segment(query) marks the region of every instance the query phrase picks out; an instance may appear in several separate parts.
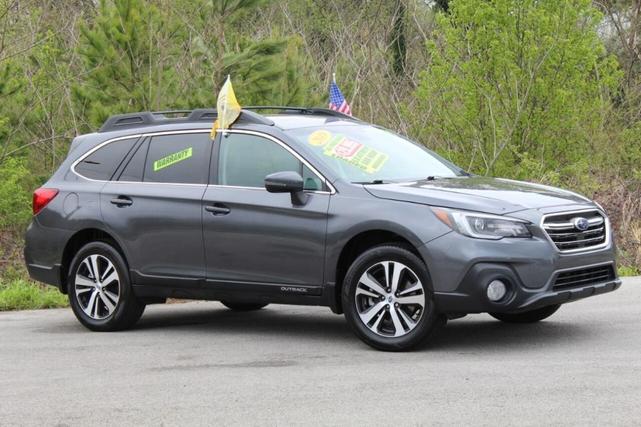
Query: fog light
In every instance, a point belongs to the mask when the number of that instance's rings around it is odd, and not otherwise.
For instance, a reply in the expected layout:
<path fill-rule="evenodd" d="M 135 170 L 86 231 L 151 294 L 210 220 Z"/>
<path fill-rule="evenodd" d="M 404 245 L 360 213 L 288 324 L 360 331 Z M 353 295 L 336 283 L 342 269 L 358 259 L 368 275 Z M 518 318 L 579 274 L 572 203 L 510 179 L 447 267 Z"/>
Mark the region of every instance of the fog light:
<path fill-rule="evenodd" d="M 492 280 L 487 287 L 487 296 L 490 301 L 495 302 L 499 301 L 507 294 L 507 289 L 506 285 L 503 281 L 499 280 Z"/>

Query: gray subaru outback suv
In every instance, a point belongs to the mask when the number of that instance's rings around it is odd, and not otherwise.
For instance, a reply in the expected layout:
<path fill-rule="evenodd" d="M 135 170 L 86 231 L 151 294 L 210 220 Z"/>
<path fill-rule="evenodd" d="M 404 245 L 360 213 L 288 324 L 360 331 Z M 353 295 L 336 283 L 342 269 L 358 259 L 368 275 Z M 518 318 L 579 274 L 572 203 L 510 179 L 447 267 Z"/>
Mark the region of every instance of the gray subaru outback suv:
<path fill-rule="evenodd" d="M 215 110 L 129 114 L 110 117 L 98 132 L 76 137 L 67 158 L 48 182 L 34 193 L 34 216 L 26 234 L 25 258 L 31 278 L 54 285 L 67 294 L 77 320 L 93 331 L 109 331 L 130 328 L 141 316 L 146 304 L 162 303 L 167 297 L 218 300 L 233 310 L 257 310 L 271 303 L 329 306 L 334 313 L 344 313 L 355 334 L 368 344 L 381 350 L 406 350 L 425 342 L 437 325 L 469 313 L 486 312 L 504 322 L 536 322 L 553 314 L 562 304 L 618 289 L 621 283 L 616 274 L 614 242 L 608 218 L 599 205 L 575 193 L 546 186 L 471 175 L 427 149 L 389 131 L 330 110 L 282 107 L 257 107 L 244 109 L 232 129 L 209 136 Z"/>

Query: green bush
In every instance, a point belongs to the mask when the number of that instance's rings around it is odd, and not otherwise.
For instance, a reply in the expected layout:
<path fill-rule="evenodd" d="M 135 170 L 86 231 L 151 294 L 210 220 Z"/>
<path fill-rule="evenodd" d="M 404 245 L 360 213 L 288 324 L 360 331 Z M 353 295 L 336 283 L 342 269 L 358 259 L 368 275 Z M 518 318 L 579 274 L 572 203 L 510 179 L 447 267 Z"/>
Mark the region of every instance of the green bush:
<path fill-rule="evenodd" d="M 608 95 L 616 90 L 621 77 L 615 58 L 607 54 L 597 30 L 603 18 L 589 0 L 574 0 L 570 2 L 544 2 L 533 0 L 451 0 L 448 13 L 437 14 L 434 39 L 428 41 L 427 48 L 430 63 L 421 74 L 415 94 L 416 106 L 412 111 L 413 133 L 430 146 L 460 165 L 475 173 L 573 184 L 572 178 L 585 175 L 595 162 L 593 145 L 601 139 L 606 113 L 611 107 Z"/>
<path fill-rule="evenodd" d="M 15 281 L 4 283 L 0 283 L 0 311 L 38 309 L 64 307 L 68 305 L 67 297 L 61 293 L 55 288 L 49 286 L 45 287 L 26 280 L 15 280 Z"/>
<path fill-rule="evenodd" d="M 0 229 L 11 229 L 15 230 L 25 226 L 31 215 L 31 206 L 30 193 L 27 187 L 30 174 L 21 160 L 14 158 L 7 158 L 5 161 L 0 163 Z"/>
<path fill-rule="evenodd" d="M 638 267 L 625 265 L 621 265 L 619 266 L 618 267 L 618 275 L 621 276 L 636 276 L 640 274 Z"/>

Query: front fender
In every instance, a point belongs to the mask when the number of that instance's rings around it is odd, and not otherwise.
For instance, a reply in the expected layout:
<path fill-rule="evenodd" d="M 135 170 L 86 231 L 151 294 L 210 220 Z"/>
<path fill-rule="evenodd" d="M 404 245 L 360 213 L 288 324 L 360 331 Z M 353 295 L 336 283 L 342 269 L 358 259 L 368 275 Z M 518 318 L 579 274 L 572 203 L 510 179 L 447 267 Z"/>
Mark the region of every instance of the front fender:
<path fill-rule="evenodd" d="M 426 205 L 372 198 L 355 198 L 336 195 L 331 198 L 328 217 L 325 264 L 325 283 L 335 283 L 338 264 L 342 251 L 351 240 L 362 233 L 381 231 L 395 234 L 408 242 L 416 248 L 451 231 L 448 227 L 441 223 Z"/>

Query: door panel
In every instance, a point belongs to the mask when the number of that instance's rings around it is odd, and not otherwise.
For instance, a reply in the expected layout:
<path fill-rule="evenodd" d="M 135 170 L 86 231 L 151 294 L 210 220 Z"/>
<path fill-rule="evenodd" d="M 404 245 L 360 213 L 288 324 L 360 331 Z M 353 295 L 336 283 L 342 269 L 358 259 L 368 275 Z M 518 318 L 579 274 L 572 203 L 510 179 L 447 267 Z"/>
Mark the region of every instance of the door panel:
<path fill-rule="evenodd" d="M 277 285 L 305 285 L 319 287 L 323 284 L 323 272 L 327 218 L 330 196 L 329 192 L 317 191 L 326 189 L 323 179 L 281 142 L 246 131 L 232 131 L 225 136 L 216 138 L 215 157 L 211 185 L 207 188 L 203 201 L 203 226 L 208 282 L 213 286 L 228 287 L 233 283 L 239 289 L 255 289 L 262 286 L 278 293 L 300 293 L 308 295 L 316 294 L 320 289 L 282 287 Z M 265 175 L 282 171 L 294 171 L 305 177 L 306 201 L 303 205 L 294 205 L 290 193 L 269 193 L 264 189 Z"/>
<path fill-rule="evenodd" d="M 174 286 L 195 286 L 201 284 L 205 277 L 205 267 L 202 228 L 202 198 L 205 192 L 209 171 L 212 144 L 208 133 L 183 132 L 157 135 L 144 140 L 126 162 L 117 181 L 107 182 L 101 193 L 101 211 L 105 222 L 126 246 L 129 264 L 134 276 L 134 283 Z"/>
<path fill-rule="evenodd" d="M 152 283 L 163 284 L 163 279 L 173 278 L 169 284 L 180 284 L 179 280 L 174 283 L 174 279 L 184 279 L 191 283 L 195 279 L 202 279 L 205 275 L 204 251 L 202 237 L 202 225 L 201 204 L 206 185 L 148 184 L 139 184 L 110 182 L 102 189 L 101 200 L 102 214 L 106 224 L 117 234 L 127 247 L 130 267 L 137 276 L 136 284 Z M 128 198 L 132 204 L 122 206 L 111 202 L 117 198 Z"/>
<path fill-rule="evenodd" d="M 310 193 L 305 206 L 292 206 L 290 194 L 273 194 L 261 189 L 215 186 L 209 186 L 203 200 L 203 223 L 208 281 L 257 282 L 268 284 L 288 284 L 322 286 L 327 216 L 330 194 Z M 217 214 L 206 211 L 207 207 L 216 205 L 229 210 L 226 214 Z"/>

